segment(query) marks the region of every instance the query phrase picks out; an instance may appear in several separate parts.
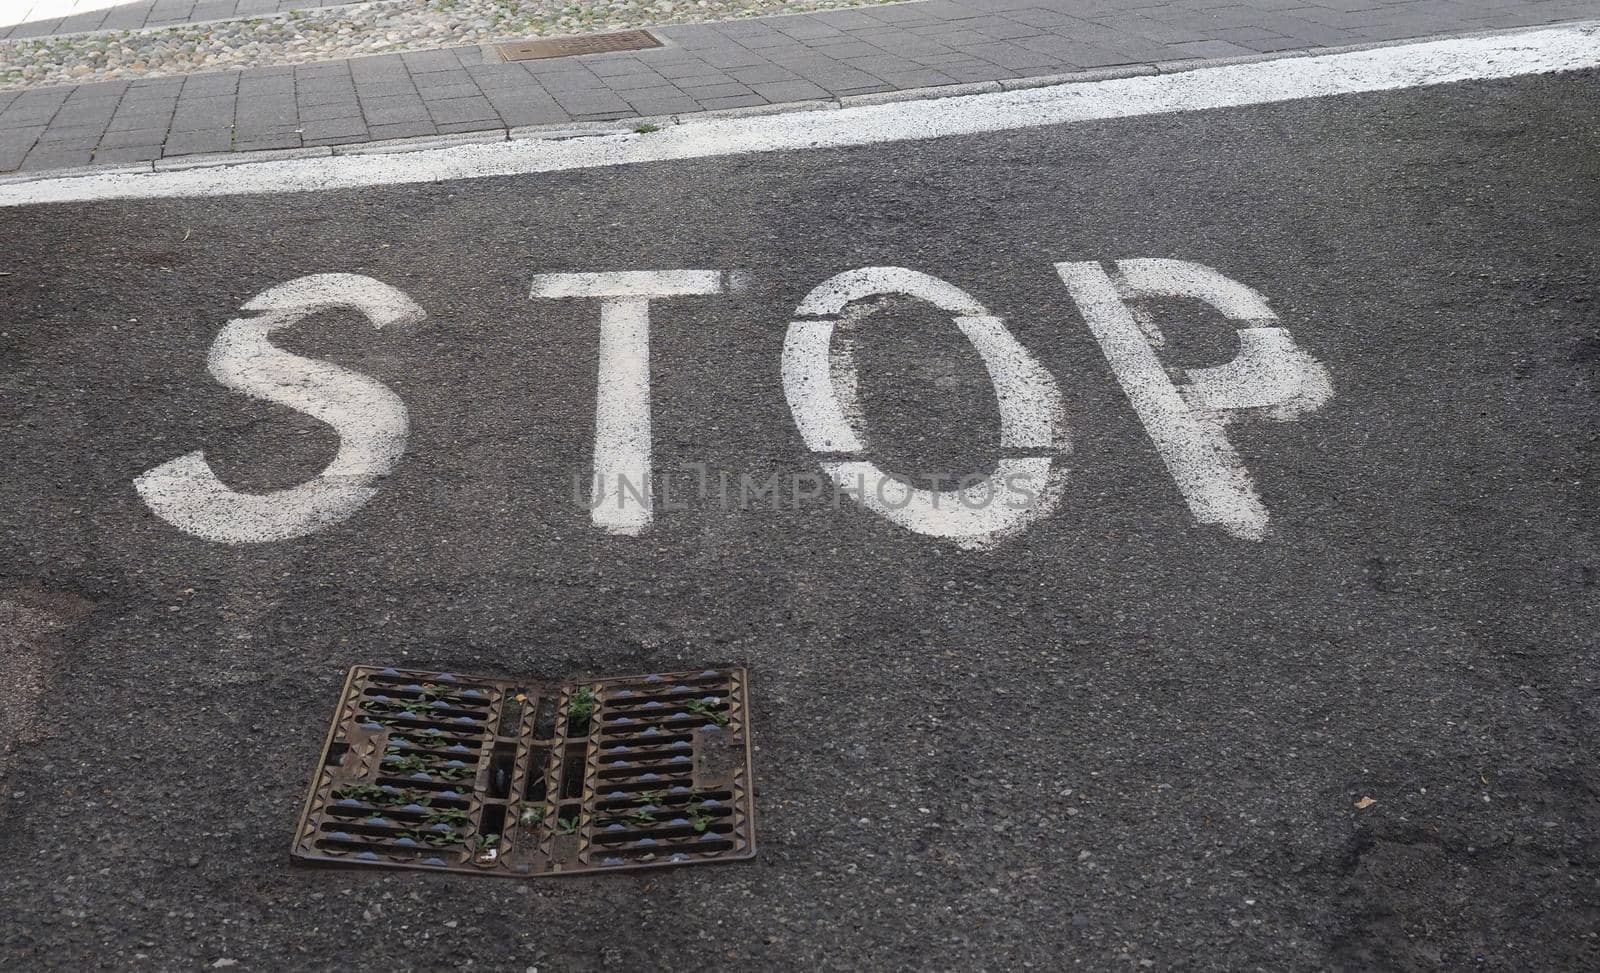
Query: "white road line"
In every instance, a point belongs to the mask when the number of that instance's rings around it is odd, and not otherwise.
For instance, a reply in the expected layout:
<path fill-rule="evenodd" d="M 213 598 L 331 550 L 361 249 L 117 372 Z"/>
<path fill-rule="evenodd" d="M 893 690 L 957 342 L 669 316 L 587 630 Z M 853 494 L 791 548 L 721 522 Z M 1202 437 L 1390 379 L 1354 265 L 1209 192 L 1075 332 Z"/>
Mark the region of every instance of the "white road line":
<path fill-rule="evenodd" d="M 1434 41 L 1369 50 L 1208 68 L 1177 74 L 1136 77 L 1018 91 L 754 117 L 691 120 L 658 132 L 555 141 L 533 139 L 396 154 L 288 160 L 188 170 L 83 175 L 0 184 L 0 206 L 102 200 L 293 192 L 431 182 L 714 157 L 734 154 L 842 147 L 990 132 L 1073 122 L 1263 104 L 1300 99 L 1600 67 L 1600 24 L 1586 23 L 1525 32 Z"/>

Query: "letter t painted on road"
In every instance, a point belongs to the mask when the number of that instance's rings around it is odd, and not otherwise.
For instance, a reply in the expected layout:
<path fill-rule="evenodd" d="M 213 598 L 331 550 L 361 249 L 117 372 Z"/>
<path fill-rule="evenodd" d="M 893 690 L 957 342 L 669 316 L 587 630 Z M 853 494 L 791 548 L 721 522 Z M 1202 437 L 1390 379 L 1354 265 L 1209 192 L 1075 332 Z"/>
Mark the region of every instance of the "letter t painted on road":
<path fill-rule="evenodd" d="M 649 302 L 658 299 L 722 294 L 725 276 L 721 271 L 677 270 L 543 274 L 533 278 L 532 298 L 589 298 L 601 301 L 593 492 L 591 517 L 596 525 L 614 534 L 635 535 L 644 531 L 653 520 L 651 445 L 651 386 L 649 360 Z"/>

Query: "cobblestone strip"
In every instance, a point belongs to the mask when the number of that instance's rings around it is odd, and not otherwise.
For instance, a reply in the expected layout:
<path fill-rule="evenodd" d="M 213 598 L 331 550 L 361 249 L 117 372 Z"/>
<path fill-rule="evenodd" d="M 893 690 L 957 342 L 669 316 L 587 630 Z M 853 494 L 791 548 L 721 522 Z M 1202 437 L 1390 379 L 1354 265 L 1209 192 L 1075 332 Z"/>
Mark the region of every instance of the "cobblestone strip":
<path fill-rule="evenodd" d="M 37 37 L 102 30 L 130 30 L 234 18 L 270 15 L 292 10 L 344 5 L 360 0 L 134 0 L 112 3 L 107 0 L 0 0 L 0 39 Z"/>
<path fill-rule="evenodd" d="M 231 72 L 0 92 L 0 172 L 152 160 L 197 153 L 340 145 L 395 138 L 728 109 L 971 82 L 1017 79 L 1109 67 L 1256 54 L 1600 18 L 1600 0 L 1252 0 L 1247 3 L 1208 0 L 931 0 L 892 6 L 657 29 L 669 46 L 649 51 L 512 63 L 501 62 L 491 49 L 468 47 Z"/>

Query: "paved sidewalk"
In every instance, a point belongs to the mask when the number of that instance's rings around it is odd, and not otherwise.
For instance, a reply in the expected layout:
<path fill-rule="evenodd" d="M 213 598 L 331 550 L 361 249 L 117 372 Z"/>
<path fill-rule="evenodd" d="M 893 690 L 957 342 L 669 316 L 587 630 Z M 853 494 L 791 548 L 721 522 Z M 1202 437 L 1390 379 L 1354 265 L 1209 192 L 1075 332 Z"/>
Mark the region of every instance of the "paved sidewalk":
<path fill-rule="evenodd" d="M 1599 0 L 939 0 L 890 6 L 657 29 L 669 46 L 650 51 L 513 63 L 501 62 L 492 49 L 472 47 L 171 78 L 0 92 L 0 172 L 139 162 L 198 153 L 333 146 L 396 138 L 687 113 L 952 84 L 1036 77 L 1099 68 L 1299 50 L 1600 17 Z"/>
<path fill-rule="evenodd" d="M 122 0 L 0 0 L 0 40 L 112 29 L 136 29 L 231 18 L 268 15 L 294 9 L 344 5 L 357 0 Z"/>

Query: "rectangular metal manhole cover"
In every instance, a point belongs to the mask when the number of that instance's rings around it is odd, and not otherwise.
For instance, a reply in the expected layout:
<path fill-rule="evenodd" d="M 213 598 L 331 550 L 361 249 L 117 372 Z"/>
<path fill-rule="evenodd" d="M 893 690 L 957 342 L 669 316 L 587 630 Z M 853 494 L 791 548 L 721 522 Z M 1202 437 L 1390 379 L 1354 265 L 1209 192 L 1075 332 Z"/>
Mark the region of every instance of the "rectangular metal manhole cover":
<path fill-rule="evenodd" d="M 661 41 L 647 31 L 634 30 L 613 33 L 555 38 L 505 43 L 496 46 L 506 61 L 515 61 L 552 58 L 592 54 L 651 49 L 663 46 Z"/>
<path fill-rule="evenodd" d="M 754 856 L 754 818 L 746 673 L 743 669 L 710 670 L 545 685 L 387 668 L 351 668 L 301 817 L 291 854 L 315 862 L 405 867 L 517 877 L 748 859 Z"/>

